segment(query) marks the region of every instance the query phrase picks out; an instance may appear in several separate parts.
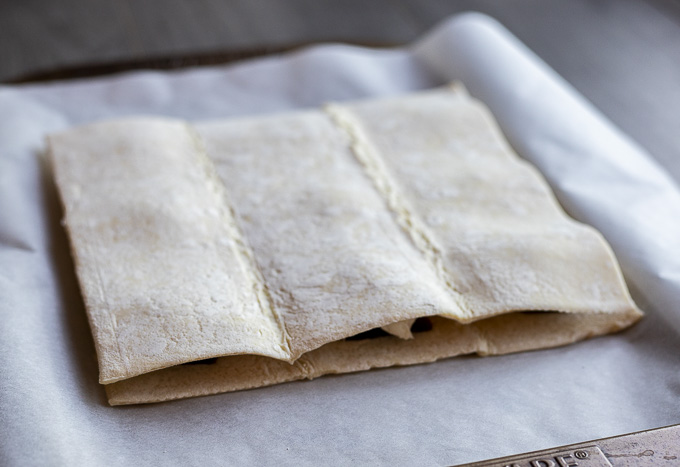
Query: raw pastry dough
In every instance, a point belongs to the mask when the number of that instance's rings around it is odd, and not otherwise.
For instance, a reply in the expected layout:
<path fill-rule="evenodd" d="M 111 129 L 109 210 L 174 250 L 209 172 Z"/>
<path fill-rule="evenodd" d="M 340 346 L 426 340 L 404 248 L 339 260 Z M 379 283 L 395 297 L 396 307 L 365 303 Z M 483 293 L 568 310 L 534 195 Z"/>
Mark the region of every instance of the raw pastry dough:
<path fill-rule="evenodd" d="M 495 354 L 555 346 L 622 329 L 642 316 L 629 296 L 616 261 L 599 233 L 565 216 L 539 173 L 510 150 L 485 107 L 462 92 L 443 89 L 401 97 L 333 105 L 321 109 L 271 116 L 194 124 L 162 118 L 138 118 L 92 124 L 49 137 L 55 175 L 65 207 L 65 219 L 99 358 L 101 383 L 106 384 L 110 404 L 145 403 L 249 388 L 329 374 L 424 362 L 466 353 Z M 382 337 L 361 340 L 364 331 L 383 328 Z M 431 329 L 413 334 L 422 317 Z"/>

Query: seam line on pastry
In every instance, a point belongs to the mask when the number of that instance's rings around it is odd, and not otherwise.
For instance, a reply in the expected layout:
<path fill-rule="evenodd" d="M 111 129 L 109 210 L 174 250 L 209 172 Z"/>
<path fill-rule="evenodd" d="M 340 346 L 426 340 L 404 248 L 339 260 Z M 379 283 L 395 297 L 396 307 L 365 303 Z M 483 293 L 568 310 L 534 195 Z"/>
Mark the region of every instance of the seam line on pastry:
<path fill-rule="evenodd" d="M 353 154 L 371 180 L 392 213 L 397 223 L 406 233 L 453 297 L 454 301 L 465 315 L 471 316 L 471 311 L 462 294 L 453 283 L 444 263 L 442 252 L 425 226 L 411 210 L 401 194 L 396 182 L 391 178 L 379 151 L 370 140 L 358 118 L 346 107 L 332 103 L 324 105 L 323 109 L 334 124 L 348 135 L 350 142 L 350 147 Z"/>
<path fill-rule="evenodd" d="M 220 214 L 233 245 L 236 256 L 253 288 L 259 307 L 263 314 L 273 317 L 282 332 L 282 341 L 279 346 L 289 357 L 291 353 L 290 336 L 287 330 L 283 319 L 276 310 L 267 284 L 258 266 L 251 248 L 246 241 L 236 220 L 237 216 L 227 191 L 219 177 L 208 154 L 202 139 L 198 133 L 188 122 L 186 128 L 202 161 L 207 180 L 212 190 L 222 201 Z"/>

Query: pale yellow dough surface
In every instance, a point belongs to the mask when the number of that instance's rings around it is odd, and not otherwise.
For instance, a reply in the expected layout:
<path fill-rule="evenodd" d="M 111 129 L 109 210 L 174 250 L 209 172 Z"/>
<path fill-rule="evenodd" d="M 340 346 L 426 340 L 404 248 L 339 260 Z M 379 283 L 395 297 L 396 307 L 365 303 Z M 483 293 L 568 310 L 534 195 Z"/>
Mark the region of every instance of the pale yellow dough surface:
<path fill-rule="evenodd" d="M 629 295 L 615 259 L 599 233 L 565 216 L 539 173 L 511 151 L 486 109 L 464 93 L 443 89 L 401 97 L 327 106 L 322 109 L 262 117 L 189 124 L 177 120 L 142 118 L 97 123 L 49 137 L 55 175 L 65 207 L 65 218 L 99 358 L 101 380 L 112 404 L 145 403 L 257 387 L 293 380 L 387 366 L 413 364 L 467 353 L 496 354 L 555 346 L 622 329 L 642 316 Z M 344 339 L 381 326 L 389 335 L 372 339 Z M 430 317 L 431 330 L 411 334 L 410 325 L 418 317 Z M 180 364 L 217 357 L 215 362 Z"/>

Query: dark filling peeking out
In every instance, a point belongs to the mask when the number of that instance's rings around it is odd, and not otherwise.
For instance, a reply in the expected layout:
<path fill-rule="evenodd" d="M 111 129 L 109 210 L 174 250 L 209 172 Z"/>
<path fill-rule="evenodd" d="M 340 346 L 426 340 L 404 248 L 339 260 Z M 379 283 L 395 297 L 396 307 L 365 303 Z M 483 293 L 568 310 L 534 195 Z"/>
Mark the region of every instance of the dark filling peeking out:
<path fill-rule="evenodd" d="M 188 362 L 184 363 L 184 365 L 208 365 L 215 364 L 217 361 L 217 357 L 213 358 L 211 358 L 200 360 Z"/>
<path fill-rule="evenodd" d="M 370 339 L 392 336 L 381 328 L 374 328 L 347 338 L 344 340 L 353 341 Z M 432 323 L 430 319 L 426 317 L 422 317 L 415 320 L 411 327 L 411 333 L 417 333 L 426 332 L 432 330 Z"/>

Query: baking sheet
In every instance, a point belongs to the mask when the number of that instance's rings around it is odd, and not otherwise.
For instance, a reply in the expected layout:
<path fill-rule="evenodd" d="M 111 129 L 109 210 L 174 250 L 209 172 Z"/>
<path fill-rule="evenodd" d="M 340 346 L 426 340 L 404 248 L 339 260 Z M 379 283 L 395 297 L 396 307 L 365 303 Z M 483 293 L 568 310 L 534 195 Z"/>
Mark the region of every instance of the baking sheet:
<path fill-rule="evenodd" d="M 18 87 L 0 87 L 0 418 L 0 465 L 88 465 L 247 464 L 316 465 L 331 461 L 335 464 L 443 465 L 489 458 L 680 422 L 680 338 L 680 194 L 676 184 L 644 152 L 495 22 L 476 13 L 451 19 L 409 48 L 374 50 L 338 45 L 317 46 L 289 55 L 253 60 L 232 66 L 171 72 L 138 72 L 101 79 Z M 615 250 L 637 303 L 649 314 L 629 331 L 562 348 L 500 357 L 462 357 L 425 365 L 322 378 L 248 391 L 145 406 L 114 408 L 107 406 L 103 388 L 98 384 L 96 359 L 65 236 L 59 222 L 61 211 L 53 184 L 41 157 L 44 134 L 76 124 L 110 117 L 137 114 L 169 115 L 193 120 L 281 111 L 339 100 L 395 94 L 439 85 L 461 78 L 471 92 L 491 106 L 513 146 L 544 173 L 569 213 L 601 229 Z"/>

